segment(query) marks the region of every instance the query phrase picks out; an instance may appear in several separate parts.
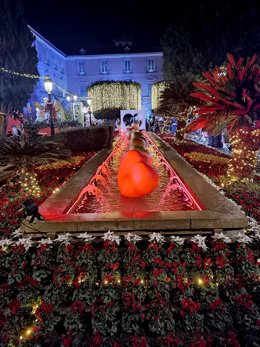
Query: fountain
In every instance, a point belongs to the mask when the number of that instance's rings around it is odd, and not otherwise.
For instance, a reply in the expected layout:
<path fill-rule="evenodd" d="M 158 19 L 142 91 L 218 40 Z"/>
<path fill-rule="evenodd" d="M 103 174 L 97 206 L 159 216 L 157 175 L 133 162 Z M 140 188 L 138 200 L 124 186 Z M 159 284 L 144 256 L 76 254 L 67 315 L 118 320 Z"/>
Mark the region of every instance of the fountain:
<path fill-rule="evenodd" d="M 113 230 L 119 232 L 134 231 L 144 234 L 154 230 L 169 233 L 185 234 L 208 233 L 219 231 L 234 232 L 241 231 L 247 226 L 247 218 L 238 208 L 221 194 L 171 148 L 155 135 L 143 131 L 142 136 L 156 168 L 159 174 L 159 184 L 150 194 L 136 198 L 123 197 L 120 193 L 117 180 L 117 174 L 121 159 L 129 149 L 129 139 L 124 135 L 118 136 L 113 144 L 113 148 L 106 148 L 102 150 L 87 163 L 61 188 L 60 192 L 54 194 L 39 207 L 39 211 L 44 217 L 46 221 L 37 221 L 34 225 L 37 233 L 46 233 L 50 235 L 60 232 L 77 232 L 90 231 L 98 234 L 104 231 Z M 26 228 L 26 222 L 23 228 L 27 234 L 34 234 L 31 227 Z M 135 146 L 140 146 L 140 141 L 135 141 Z"/>
<path fill-rule="evenodd" d="M 141 152 L 132 149 L 128 152 L 129 146 L 129 142 L 126 136 L 116 145 L 111 153 L 80 193 L 77 198 L 66 212 L 67 214 L 90 213 L 106 213 L 116 211 L 128 216 L 136 211 L 145 212 L 175 211 L 196 210 L 202 210 L 203 206 L 190 193 L 169 163 L 165 159 L 160 152 L 154 142 L 146 135 L 144 134 L 149 152 L 153 154 L 153 160 L 159 174 L 160 179 L 157 185 L 158 173 L 154 174 L 154 170 L 151 166 L 147 164 L 152 173 L 149 181 L 145 173 L 138 191 L 135 183 L 131 188 L 132 178 L 129 173 L 136 163 L 137 159 L 142 164 L 143 156 Z M 111 181 L 109 185 L 105 179 L 107 172 L 114 173 L 109 176 Z M 122 187 L 120 187 L 120 172 L 123 176 L 122 183 Z M 145 187 L 153 179 L 152 186 Z M 150 160 L 148 156 L 144 160 Z M 143 195 L 143 191 L 149 192 Z M 104 177 L 101 172 L 105 172 Z M 126 179 L 124 181 L 124 175 L 126 175 Z M 122 191 L 127 193 L 122 195 Z M 94 194 L 95 199 L 91 199 Z"/>

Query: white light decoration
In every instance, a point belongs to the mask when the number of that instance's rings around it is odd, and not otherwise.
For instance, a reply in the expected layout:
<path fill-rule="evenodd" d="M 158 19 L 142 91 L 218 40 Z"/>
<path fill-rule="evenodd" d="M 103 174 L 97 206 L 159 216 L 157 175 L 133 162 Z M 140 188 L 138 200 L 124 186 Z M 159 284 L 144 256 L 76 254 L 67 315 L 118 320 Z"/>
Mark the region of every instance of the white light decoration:
<path fill-rule="evenodd" d="M 88 97 L 91 101 L 92 112 L 98 111 L 106 109 L 123 109 L 121 110 L 130 109 L 141 109 L 141 88 L 140 84 L 133 82 L 124 82 L 118 81 L 116 82 L 98 82 L 92 85 L 88 90 Z"/>
<path fill-rule="evenodd" d="M 157 109 L 160 105 L 160 99 L 164 90 L 168 87 L 169 87 L 170 82 L 162 81 L 155 83 L 152 86 L 152 109 Z"/>
<path fill-rule="evenodd" d="M 48 94 L 52 94 L 51 93 L 53 89 L 53 82 L 51 78 L 47 75 L 46 75 L 44 79 L 44 83 L 45 89 Z"/>

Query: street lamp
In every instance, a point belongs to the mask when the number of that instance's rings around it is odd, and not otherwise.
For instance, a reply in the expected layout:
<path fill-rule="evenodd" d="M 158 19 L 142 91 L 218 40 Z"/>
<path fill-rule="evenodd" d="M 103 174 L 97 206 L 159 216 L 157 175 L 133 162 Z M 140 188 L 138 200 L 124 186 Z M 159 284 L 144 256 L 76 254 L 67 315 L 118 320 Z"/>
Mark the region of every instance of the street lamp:
<path fill-rule="evenodd" d="M 91 117 L 91 107 L 90 109 L 91 103 L 91 98 L 88 97 L 87 100 L 87 102 L 89 110 L 90 124 L 90 126 L 92 126 Z"/>
<path fill-rule="evenodd" d="M 77 100 L 77 95 L 73 95 L 72 98 L 70 95 L 66 97 L 67 101 L 71 102 L 72 106 L 73 120 L 75 120 L 75 103 Z"/>
<path fill-rule="evenodd" d="M 44 78 L 44 83 L 45 89 L 48 94 L 48 98 L 47 107 L 49 109 L 50 119 L 50 124 L 51 136 L 55 135 L 55 131 L 53 121 L 53 105 L 51 99 L 51 94 L 53 87 L 53 82 L 51 78 L 47 75 Z"/>

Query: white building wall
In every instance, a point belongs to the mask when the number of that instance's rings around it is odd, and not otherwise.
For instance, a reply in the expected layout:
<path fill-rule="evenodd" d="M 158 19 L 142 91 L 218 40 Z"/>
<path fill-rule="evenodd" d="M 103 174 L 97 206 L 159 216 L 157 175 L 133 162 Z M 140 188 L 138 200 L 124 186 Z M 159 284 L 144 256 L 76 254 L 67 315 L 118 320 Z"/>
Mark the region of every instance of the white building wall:
<path fill-rule="evenodd" d="M 67 56 L 39 34 L 34 29 L 30 28 L 36 38 L 35 45 L 39 57 L 38 69 L 41 76 L 49 75 L 60 89 L 54 87 L 53 92 L 54 96 L 63 97 L 61 89 L 81 97 L 83 101 L 87 94 L 87 89 L 90 84 L 101 80 L 130 81 L 136 82 L 141 85 L 142 103 L 142 107 L 145 113 L 150 112 L 151 106 L 151 84 L 163 80 L 162 63 L 162 52 L 133 53 L 117 54 L 87 55 L 81 55 Z M 32 98 L 36 98 L 41 99 L 46 96 L 43 84 L 43 79 L 38 83 Z"/>

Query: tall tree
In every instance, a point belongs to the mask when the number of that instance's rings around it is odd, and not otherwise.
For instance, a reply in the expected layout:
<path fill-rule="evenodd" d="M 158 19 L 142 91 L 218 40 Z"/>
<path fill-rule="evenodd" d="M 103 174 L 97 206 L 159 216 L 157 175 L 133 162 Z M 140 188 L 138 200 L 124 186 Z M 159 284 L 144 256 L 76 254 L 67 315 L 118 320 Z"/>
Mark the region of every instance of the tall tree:
<path fill-rule="evenodd" d="M 213 68 L 217 65 L 221 65 L 225 60 L 228 52 L 232 53 L 236 58 L 243 56 L 248 57 L 259 53 L 260 49 L 260 29 L 259 27 L 260 13 L 259 1 L 255 0 L 227 0 L 224 2 L 217 0 L 200 0 L 200 6 L 196 6 L 192 11 L 192 19 L 187 22 L 187 30 L 194 33 L 194 43 L 197 48 L 204 53 L 208 67 L 205 68 Z"/>
<path fill-rule="evenodd" d="M 1 46 L 0 55 L 0 113 L 9 114 L 13 109 L 21 110 L 26 103 L 28 101 L 37 81 L 37 78 L 29 78 L 25 76 L 20 76 L 10 73 L 4 72 L 3 69 L 10 70 L 21 73 L 24 73 L 32 75 L 38 75 L 37 64 L 38 60 L 36 50 L 33 44 L 34 38 L 26 23 L 22 6 L 18 0 L 0 0 L 0 48 Z"/>
<path fill-rule="evenodd" d="M 201 52 L 194 46 L 192 36 L 182 25 L 179 29 L 169 27 L 165 32 L 161 42 L 163 47 L 164 57 L 163 63 L 164 77 L 169 83 L 169 87 L 162 92 L 159 106 L 156 110 L 157 113 L 167 118 L 176 117 L 177 121 L 177 130 L 176 137 L 180 140 L 182 140 L 184 136 L 184 129 L 189 116 L 192 112 L 195 102 L 190 96 L 190 94 L 193 90 L 193 82 L 198 79 L 205 66 L 205 60 Z"/>
<path fill-rule="evenodd" d="M 164 76 L 166 80 L 174 80 L 176 75 L 182 75 L 185 71 L 196 74 L 212 68 L 220 65 L 225 61 L 227 52 L 231 52 L 235 57 L 244 56 L 249 56 L 260 53 L 260 29 L 259 25 L 260 17 L 260 8 L 257 0 L 250 0 L 246 1 L 238 0 L 227 0 L 224 2 L 217 0 L 197 0 L 199 1 L 189 3 L 184 12 L 174 19 L 171 27 L 166 29 L 161 42 L 164 55 Z"/>
<path fill-rule="evenodd" d="M 165 31 L 162 38 L 161 43 L 163 51 L 163 66 L 164 78 L 166 81 L 170 81 L 179 80 L 180 76 L 192 75 L 190 74 L 199 75 L 203 71 L 205 67 L 204 58 L 203 56 L 194 45 L 192 41 L 192 34 L 187 31 L 183 26 L 178 27 L 168 27 Z"/>

